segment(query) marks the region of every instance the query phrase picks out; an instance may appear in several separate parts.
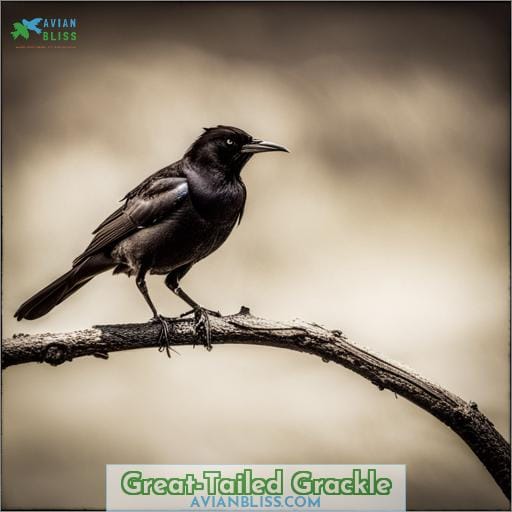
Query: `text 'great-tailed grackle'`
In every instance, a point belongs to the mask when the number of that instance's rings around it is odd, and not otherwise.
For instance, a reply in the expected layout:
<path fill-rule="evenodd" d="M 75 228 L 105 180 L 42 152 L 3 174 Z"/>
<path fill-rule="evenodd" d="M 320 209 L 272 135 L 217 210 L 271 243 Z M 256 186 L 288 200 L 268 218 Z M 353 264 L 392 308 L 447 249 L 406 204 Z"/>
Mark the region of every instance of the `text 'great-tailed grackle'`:
<path fill-rule="evenodd" d="M 182 159 L 151 175 L 123 198 L 124 204 L 96 228 L 93 239 L 84 252 L 74 260 L 71 270 L 53 282 L 22 304 L 14 315 L 18 319 L 35 319 L 44 315 L 100 273 L 112 269 L 114 274 L 121 273 L 136 276 L 136 284 L 152 311 L 154 320 L 161 323 L 160 345 L 170 354 L 168 326 L 164 317 L 159 315 L 149 296 L 145 280 L 146 273 L 167 275 L 164 283 L 193 309 L 197 331 L 202 337 L 207 348 L 212 349 L 208 311 L 190 298 L 179 286 L 179 281 L 193 265 L 219 248 L 242 217 L 246 198 L 246 189 L 240 175 L 242 169 L 254 153 L 288 150 L 282 146 L 253 138 L 242 129 L 220 125 L 206 130 L 187 151 Z"/>

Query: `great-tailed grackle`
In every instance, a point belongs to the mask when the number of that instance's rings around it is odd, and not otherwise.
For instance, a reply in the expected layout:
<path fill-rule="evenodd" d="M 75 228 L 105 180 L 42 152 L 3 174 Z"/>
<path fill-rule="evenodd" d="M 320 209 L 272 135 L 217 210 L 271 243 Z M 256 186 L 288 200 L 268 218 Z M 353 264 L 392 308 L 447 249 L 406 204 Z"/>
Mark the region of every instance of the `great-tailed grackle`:
<path fill-rule="evenodd" d="M 164 283 L 193 309 L 197 332 L 202 335 L 206 348 L 211 349 L 210 325 L 207 310 L 190 298 L 179 286 L 179 281 L 193 265 L 219 248 L 242 217 L 246 198 L 246 188 L 240 176 L 242 169 L 254 153 L 273 151 L 288 151 L 283 146 L 255 139 L 241 129 L 220 125 L 213 128 L 207 128 L 189 148 L 182 159 L 151 175 L 123 198 L 124 204 L 99 225 L 94 232 L 94 238 L 82 254 L 75 259 L 70 270 L 22 304 L 14 315 L 18 319 L 35 319 L 44 315 L 100 273 L 112 269 L 114 274 L 121 273 L 135 276 L 137 286 L 153 313 L 153 319 L 161 324 L 160 345 L 169 353 L 168 325 L 165 318 L 159 315 L 149 296 L 145 280 L 146 273 L 167 275 Z"/>

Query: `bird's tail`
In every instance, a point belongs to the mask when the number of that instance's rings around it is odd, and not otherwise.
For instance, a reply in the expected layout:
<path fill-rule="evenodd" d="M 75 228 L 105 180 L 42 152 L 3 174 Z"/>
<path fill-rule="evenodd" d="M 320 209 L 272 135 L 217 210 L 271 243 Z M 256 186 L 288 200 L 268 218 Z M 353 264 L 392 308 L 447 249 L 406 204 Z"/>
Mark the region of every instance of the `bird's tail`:
<path fill-rule="evenodd" d="M 34 320 L 46 314 L 64 300 L 90 281 L 95 276 L 115 266 L 110 259 L 103 255 L 98 254 L 92 256 L 75 267 L 54 281 L 30 298 L 20 306 L 14 315 L 18 321 L 23 319 Z"/>

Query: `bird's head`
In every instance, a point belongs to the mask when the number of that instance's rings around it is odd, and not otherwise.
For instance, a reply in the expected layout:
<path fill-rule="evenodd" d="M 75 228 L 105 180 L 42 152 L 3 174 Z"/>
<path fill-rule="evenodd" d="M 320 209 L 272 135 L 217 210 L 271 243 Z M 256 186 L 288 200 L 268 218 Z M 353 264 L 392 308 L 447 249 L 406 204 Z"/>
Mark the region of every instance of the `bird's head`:
<path fill-rule="evenodd" d="M 188 150 L 185 157 L 194 164 L 206 168 L 219 170 L 231 176 L 238 176 L 246 162 L 256 153 L 275 151 L 289 151 L 283 146 L 255 138 L 239 128 L 221 125 L 212 128 L 205 128 L 201 135 Z"/>

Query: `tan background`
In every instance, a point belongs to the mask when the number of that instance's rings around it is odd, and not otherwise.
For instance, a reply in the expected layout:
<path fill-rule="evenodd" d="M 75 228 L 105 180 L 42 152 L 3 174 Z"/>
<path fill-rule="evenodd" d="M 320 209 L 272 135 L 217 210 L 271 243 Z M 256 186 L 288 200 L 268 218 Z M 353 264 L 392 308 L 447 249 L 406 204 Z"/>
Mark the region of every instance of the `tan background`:
<path fill-rule="evenodd" d="M 16 324 L 11 315 L 22 301 L 65 270 L 89 241 L 89 232 L 114 209 L 124 193 L 152 172 L 179 158 L 204 125 L 232 124 L 290 147 L 293 153 L 257 155 L 243 172 L 249 195 L 244 221 L 223 247 L 184 278 L 183 287 L 205 306 L 232 313 L 245 303 L 258 315 L 279 319 L 301 318 L 343 330 L 352 338 L 406 364 L 468 400 L 474 400 L 504 436 L 509 436 L 508 284 L 509 4 L 496 4 L 248 4 L 58 3 L 4 4 L 3 115 L 3 280 L 4 334 L 81 329 L 95 324 L 146 320 L 150 314 L 132 279 L 104 274 L 41 320 Z M 509 505 L 475 456 L 451 431 L 419 409 L 347 371 L 313 357 L 274 349 L 225 346 L 212 350 L 184 348 L 170 361 L 154 349 L 113 355 L 108 362 L 91 358 L 54 368 L 33 364 L 7 370 L 3 375 L 3 508 L 103 508 L 105 463 L 404 463 L 408 464 L 408 509 L 506 509 Z M 77 50 L 16 50 L 6 31 L 15 19 L 38 16 L 79 18 Z M 151 296 L 166 315 L 181 313 L 185 306 L 167 291 L 160 276 L 149 279 Z"/>

